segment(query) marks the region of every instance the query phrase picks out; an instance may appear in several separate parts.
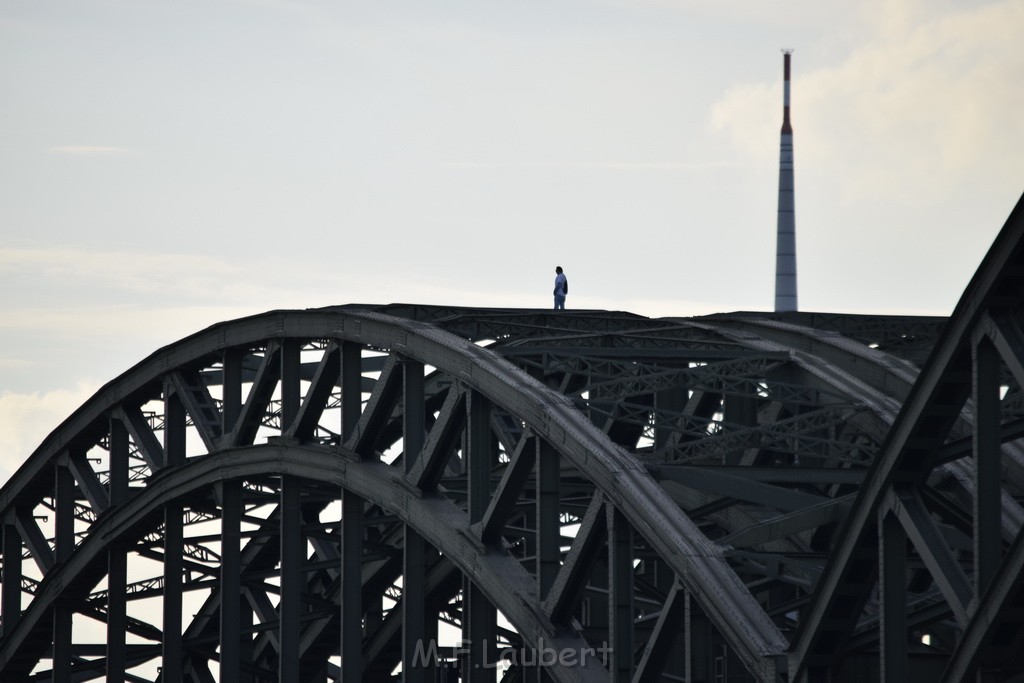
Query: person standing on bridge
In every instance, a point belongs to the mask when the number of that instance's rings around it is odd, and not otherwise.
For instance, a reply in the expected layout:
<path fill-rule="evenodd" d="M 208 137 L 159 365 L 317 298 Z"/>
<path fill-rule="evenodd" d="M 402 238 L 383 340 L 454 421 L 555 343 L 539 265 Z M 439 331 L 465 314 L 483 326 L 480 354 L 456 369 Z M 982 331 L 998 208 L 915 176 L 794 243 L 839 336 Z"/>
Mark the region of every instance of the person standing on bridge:
<path fill-rule="evenodd" d="M 567 279 L 560 265 L 555 267 L 556 276 L 554 284 L 554 310 L 565 310 L 565 299 L 568 292 L 568 284 Z"/>

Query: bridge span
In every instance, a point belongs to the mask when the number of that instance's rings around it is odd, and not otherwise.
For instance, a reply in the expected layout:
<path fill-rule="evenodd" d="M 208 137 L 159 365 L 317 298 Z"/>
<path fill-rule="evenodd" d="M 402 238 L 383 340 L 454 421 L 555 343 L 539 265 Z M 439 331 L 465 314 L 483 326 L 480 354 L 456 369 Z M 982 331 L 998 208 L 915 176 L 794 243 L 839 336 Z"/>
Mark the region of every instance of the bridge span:
<path fill-rule="evenodd" d="M 798 681 L 1011 680 L 1024 675 L 1024 539 L 1024 209 L 1018 204 L 951 317 L 739 312 L 692 318 L 652 319 L 624 312 L 469 308 L 393 304 L 278 311 L 220 323 L 157 351 L 103 387 L 53 431 L 0 491 L 2 586 L 0 606 L 0 681 L 634 681 Z"/>

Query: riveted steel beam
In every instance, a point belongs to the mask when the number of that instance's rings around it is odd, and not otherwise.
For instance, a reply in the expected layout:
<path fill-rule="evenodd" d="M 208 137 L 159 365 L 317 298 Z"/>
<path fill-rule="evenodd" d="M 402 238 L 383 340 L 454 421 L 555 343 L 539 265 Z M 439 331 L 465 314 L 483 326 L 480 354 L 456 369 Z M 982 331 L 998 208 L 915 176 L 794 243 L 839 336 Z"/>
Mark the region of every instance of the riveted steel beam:
<path fill-rule="evenodd" d="M 402 382 L 402 372 L 400 364 L 396 356 L 392 355 L 387 360 L 374 387 L 367 404 L 353 430 L 347 438 L 346 448 L 364 458 L 375 458 L 374 448 L 384 428 L 401 396 Z"/>
<path fill-rule="evenodd" d="M 284 476 L 281 481 L 280 552 L 281 557 L 279 615 L 279 639 L 278 680 L 300 680 L 299 644 L 301 615 L 305 612 L 302 600 L 303 565 L 306 553 L 306 544 L 302 529 L 301 498 L 302 494 L 302 483 L 296 477 Z"/>
<path fill-rule="evenodd" d="M 222 431 L 223 418 L 213 399 L 203 378 L 196 370 L 189 368 L 183 368 L 172 372 L 168 376 L 183 404 L 203 442 L 208 450 L 216 450 Z"/>
<path fill-rule="evenodd" d="M 608 544 L 609 631 L 611 651 L 610 671 L 612 680 L 618 683 L 629 683 L 633 677 L 634 635 L 633 631 L 634 611 L 634 565 L 632 529 L 622 513 L 611 506 L 606 506 L 606 517 Z"/>
<path fill-rule="evenodd" d="M 180 502 L 172 501 L 164 504 L 164 542 L 162 622 L 162 672 L 170 680 L 178 680 L 182 678 L 184 653 L 182 637 L 183 573 L 183 543 L 182 506 Z"/>
<path fill-rule="evenodd" d="M 633 683 L 655 683 L 660 680 L 660 674 L 680 632 L 684 627 L 686 612 L 685 590 L 681 588 L 679 584 L 674 582 L 670 591 L 664 602 L 651 636 L 647 642 L 633 678 Z"/>
<path fill-rule="evenodd" d="M 126 636 L 129 632 L 127 614 L 127 551 L 124 547 L 113 546 L 108 551 L 107 590 L 107 626 L 106 637 L 107 645 L 105 653 L 106 661 L 106 683 L 119 683 L 124 680 L 128 658 Z"/>
<path fill-rule="evenodd" d="M 579 529 L 564 563 L 556 576 L 544 602 L 546 610 L 552 621 L 556 623 L 566 622 L 574 611 L 585 588 L 588 575 L 596 558 L 607 538 L 607 523 L 605 519 L 605 501 L 602 495 L 595 495 L 580 523 Z"/>
<path fill-rule="evenodd" d="M 969 680 L 983 662 L 988 666 L 998 666 L 1003 672 L 1020 674 L 1021 667 L 1019 653 L 1022 645 L 1020 636 L 1024 623 L 1024 609 L 1022 605 L 1022 591 L 1024 587 L 1024 535 L 1020 535 L 1011 547 L 987 591 L 971 612 L 971 617 L 948 663 L 942 679 L 946 683 Z"/>
<path fill-rule="evenodd" d="M 970 581 L 961 568 L 949 545 L 930 516 L 917 492 L 913 487 L 902 485 L 894 488 L 886 506 L 903 527 L 903 533 L 913 544 L 945 596 L 948 603 L 961 626 L 967 622 L 969 604 L 975 596 Z"/>
<path fill-rule="evenodd" d="M 67 562 L 73 556 L 75 543 L 74 528 L 75 482 L 70 468 L 63 464 L 58 464 L 55 470 L 55 506 L 54 557 L 58 564 Z M 54 681 L 61 683 L 69 683 L 71 674 L 72 650 L 72 625 L 73 609 L 71 603 L 63 600 L 53 605 L 52 657 L 53 661 L 52 673 Z"/>
<path fill-rule="evenodd" d="M 508 518 L 520 495 L 535 464 L 537 446 L 534 437 L 524 435 L 520 439 L 505 468 L 501 479 L 489 503 L 480 523 L 480 538 L 485 543 L 493 543 L 497 542 Z"/>
<path fill-rule="evenodd" d="M 28 549 L 31 557 L 42 572 L 44 573 L 52 567 L 54 562 L 54 553 L 38 525 L 30 509 L 19 507 L 14 512 L 14 522 L 17 532 Z"/>
<path fill-rule="evenodd" d="M 536 463 L 535 468 L 535 496 L 536 534 L 534 546 L 536 558 L 536 569 L 538 596 L 542 599 L 546 599 L 560 569 L 561 557 L 561 530 L 559 522 L 560 484 L 560 460 L 558 451 L 542 440 L 534 438 Z"/>
<path fill-rule="evenodd" d="M 983 593 L 997 571 L 1002 552 L 1001 505 L 1001 473 L 1002 469 L 999 428 L 1001 419 L 1000 406 L 1000 367 L 998 351 L 989 336 L 981 336 L 972 343 L 972 393 L 974 412 L 973 448 L 975 477 L 974 524 L 975 588 L 979 594 Z"/>
<path fill-rule="evenodd" d="M 71 448 L 67 454 L 68 466 L 78 484 L 80 489 L 95 512 L 100 512 L 106 509 L 110 503 L 108 493 L 99 480 L 95 472 L 91 467 L 84 452 L 76 448 Z"/>
<path fill-rule="evenodd" d="M 241 679 L 242 606 L 241 601 L 242 590 L 241 577 L 242 566 L 241 549 L 241 521 L 243 510 L 241 481 L 231 480 L 221 484 L 221 503 L 222 507 L 221 538 L 220 618 L 219 631 L 220 652 L 219 665 L 221 683 L 239 683 Z"/>
<path fill-rule="evenodd" d="M 887 683 L 897 683 L 908 679 L 908 638 L 906 618 L 906 534 L 898 519 L 889 510 L 881 510 L 878 528 L 879 532 L 879 565 L 881 574 L 880 589 L 880 598 L 882 605 L 880 625 L 882 646 L 881 659 L 881 680 Z"/>
<path fill-rule="evenodd" d="M 229 431 L 225 430 L 223 447 L 231 447 L 252 444 L 258 429 L 266 412 L 274 390 L 280 378 L 281 364 L 280 358 L 281 348 L 279 341 L 272 340 L 267 343 L 263 357 L 246 399 L 241 408 L 238 418 Z"/>
<path fill-rule="evenodd" d="M 139 453 L 151 470 L 155 472 L 166 465 L 166 458 L 163 446 L 157 438 L 147 419 L 143 414 L 138 406 L 130 404 L 123 404 L 114 411 L 114 417 L 119 417 L 129 433 Z"/>
<path fill-rule="evenodd" d="M 3 619 L 2 624 L 2 635 L 7 636 L 14 632 L 21 615 L 22 583 L 23 574 L 22 569 L 22 545 L 21 536 L 15 524 L 5 521 L 2 526 L 3 561 L 2 581 L 0 599 L 0 615 Z"/>
<path fill-rule="evenodd" d="M 340 604 L 341 634 L 341 667 L 342 679 L 345 683 L 362 680 L 363 672 L 362 650 L 363 636 L 362 618 L 364 613 L 362 591 L 364 498 L 355 492 L 346 488 L 342 493 L 341 558 L 341 583 L 342 587 Z"/>
<path fill-rule="evenodd" d="M 407 477 L 410 483 L 420 489 L 431 490 L 435 488 L 444 472 L 447 463 L 458 444 L 466 420 L 465 393 L 456 387 L 448 389 L 447 395 L 438 415 L 427 436 L 419 456 L 415 460 L 408 471 Z"/>

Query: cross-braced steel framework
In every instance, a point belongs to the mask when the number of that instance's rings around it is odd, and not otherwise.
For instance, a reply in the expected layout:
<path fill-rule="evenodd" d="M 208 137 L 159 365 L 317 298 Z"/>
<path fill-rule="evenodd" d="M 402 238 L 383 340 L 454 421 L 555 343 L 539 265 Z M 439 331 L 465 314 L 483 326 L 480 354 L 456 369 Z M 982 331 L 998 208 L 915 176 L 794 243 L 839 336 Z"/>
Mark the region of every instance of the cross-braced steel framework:
<path fill-rule="evenodd" d="M 1024 675 L 1024 535 L 1024 391 L 1024 208 L 1019 204 L 950 319 L 813 313 L 737 314 L 655 320 L 625 313 L 453 308 L 409 305 L 339 307 L 271 313 L 219 324 L 158 351 L 102 389 L 52 433 L 2 489 L 2 624 L 0 680 L 106 681 L 692 681 L 1007 680 Z"/>

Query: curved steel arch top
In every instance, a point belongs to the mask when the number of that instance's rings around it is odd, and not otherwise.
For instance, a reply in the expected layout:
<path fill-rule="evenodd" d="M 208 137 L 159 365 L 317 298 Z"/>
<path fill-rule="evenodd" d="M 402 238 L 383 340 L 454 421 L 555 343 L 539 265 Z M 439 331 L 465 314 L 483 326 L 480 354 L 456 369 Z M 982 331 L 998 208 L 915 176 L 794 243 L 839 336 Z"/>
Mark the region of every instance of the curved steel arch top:
<path fill-rule="evenodd" d="M 288 339 L 322 339 L 354 342 L 429 364 L 503 408 L 570 461 L 637 530 L 703 606 L 749 668 L 759 679 L 773 677 L 777 658 L 785 649 L 786 641 L 732 571 L 718 547 L 702 535 L 650 476 L 642 465 L 609 440 L 562 395 L 552 391 L 491 352 L 431 326 L 372 313 L 274 312 L 212 327 L 161 350 L 103 388 L 48 438 L 0 493 L 0 502 L 8 515 L 46 493 L 47 473 L 72 450 L 81 450 L 102 438 L 108 417 L 157 396 L 172 373 L 208 362 L 212 355 L 230 348 L 243 348 Z M 5 635 L 4 661 L 10 663 L 23 639 Z M 56 582 L 75 581 L 61 576 Z M 79 482 L 88 496 L 88 486 Z"/>

